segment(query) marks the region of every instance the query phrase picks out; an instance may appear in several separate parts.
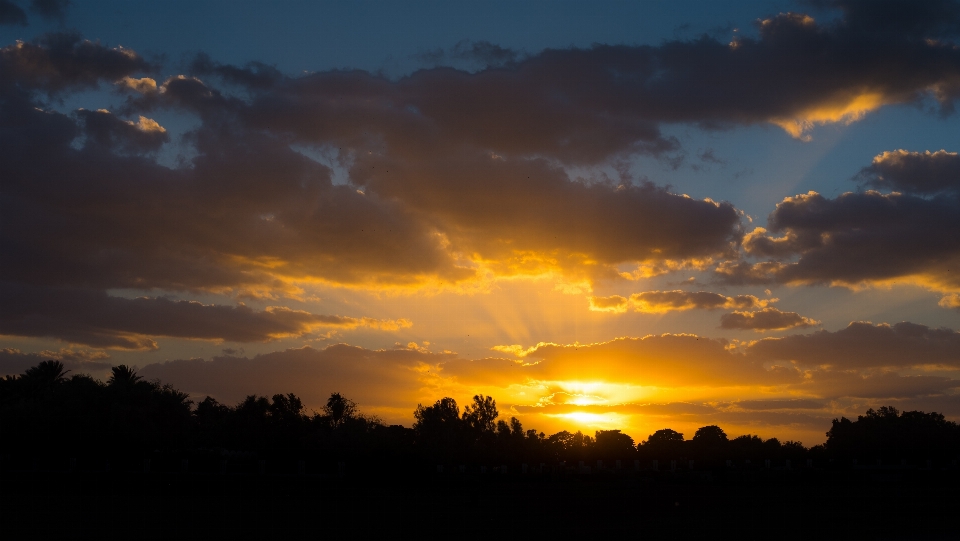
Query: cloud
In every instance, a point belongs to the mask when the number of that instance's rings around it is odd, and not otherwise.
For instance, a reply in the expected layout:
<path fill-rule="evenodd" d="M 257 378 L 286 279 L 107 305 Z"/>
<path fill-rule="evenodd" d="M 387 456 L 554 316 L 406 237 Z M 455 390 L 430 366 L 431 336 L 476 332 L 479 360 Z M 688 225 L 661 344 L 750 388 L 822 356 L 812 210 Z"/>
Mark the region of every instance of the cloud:
<path fill-rule="evenodd" d="M 10 0 L 0 0 L 0 25 L 14 25 L 27 26 L 27 16 L 23 9 L 18 6 Z"/>
<path fill-rule="evenodd" d="M 82 39 L 80 35 L 73 33 L 50 33 L 33 43 L 20 42 L 0 49 L 0 71 L 8 81 L 1 86 L 16 84 L 49 92 L 97 87 L 100 81 L 112 82 L 134 73 L 152 70 L 153 66 L 129 49 L 119 48 L 109 48 L 97 42 Z"/>
<path fill-rule="evenodd" d="M 694 309 L 704 309 L 708 310 L 724 308 L 739 308 L 744 309 L 761 308 L 778 299 L 763 300 L 751 295 L 740 295 L 729 297 L 715 293 L 702 291 L 698 292 L 688 292 L 680 290 L 670 291 L 649 291 L 632 294 L 629 299 L 618 295 L 606 297 L 590 297 L 590 309 L 594 311 L 605 311 L 621 313 L 632 307 L 634 311 L 646 313 L 664 313 L 672 311 L 684 311 Z"/>
<path fill-rule="evenodd" d="M 127 76 L 115 81 L 115 84 L 122 89 L 127 89 L 144 94 L 151 94 L 158 91 L 156 80 L 150 77 L 136 78 Z"/>
<path fill-rule="evenodd" d="M 319 409 L 332 392 L 339 392 L 357 402 L 362 411 L 393 408 L 402 420 L 410 419 L 418 401 L 435 400 L 443 395 L 430 389 L 430 370 L 452 355 L 426 353 L 411 349 L 383 350 L 370 350 L 338 343 L 321 350 L 308 347 L 278 351 L 249 358 L 229 356 L 215 357 L 211 360 L 194 359 L 148 364 L 140 369 L 139 374 L 148 378 L 157 378 L 183 391 L 199 396 L 208 395 L 228 404 L 237 403 L 250 394 L 268 395 L 292 392 L 298 395 L 308 407 Z"/>
<path fill-rule="evenodd" d="M 65 368 L 75 373 L 94 373 L 107 371 L 113 365 L 106 361 L 110 357 L 102 352 L 93 352 L 86 350 L 78 350 L 65 348 L 58 351 L 44 351 L 33 353 L 25 353 L 18 349 L 12 348 L 0 348 L 0 376 L 13 375 L 18 375 L 46 360 L 57 360 L 63 363 Z"/>
<path fill-rule="evenodd" d="M 541 381 L 585 381 L 630 382 L 636 385 L 664 386 L 668 387 L 710 385 L 714 386 L 777 385 L 800 381 L 802 375 L 791 366 L 776 366 L 765 368 L 762 360 L 751 358 L 731 350 L 730 345 L 726 340 L 679 334 L 665 334 L 640 338 L 620 338 L 601 343 L 564 345 L 552 344 L 540 344 L 523 351 L 524 364 L 516 364 L 512 370 L 521 382 L 526 378 Z M 465 377 L 477 377 L 478 370 L 489 361 L 475 361 L 469 372 L 464 372 L 464 366 L 459 361 L 443 364 L 444 374 Z M 491 369 L 499 366 L 500 360 L 490 365 Z M 466 384 L 480 380 L 468 379 Z"/>
<path fill-rule="evenodd" d="M 128 152 L 143 152 L 156 150 L 169 140 L 169 136 L 164 128 L 155 121 L 140 115 L 138 122 L 120 119 L 106 110 L 89 111 L 84 109 L 79 109 L 76 113 L 83 123 L 88 145 L 92 144 L 107 148 L 115 148 Z"/>
<path fill-rule="evenodd" d="M 945 38 L 960 34 L 960 5 L 952 0 L 935 0 L 919 4 L 907 1 L 875 2 L 863 2 L 855 0 L 815 0 L 817 4 L 838 8 L 842 11 L 847 25 L 856 33 L 875 33 L 903 35 L 924 35 L 931 38 Z"/>
<path fill-rule="evenodd" d="M 627 298 L 619 295 L 612 295 L 614 296 L 600 297 L 593 296 L 589 298 L 590 310 L 595 311 L 601 311 L 621 313 L 626 311 L 629 302 Z"/>
<path fill-rule="evenodd" d="M 35 260 L 106 288 L 292 291 L 298 281 L 362 286 L 420 287 L 463 283 L 484 276 L 561 276 L 582 282 L 618 277 L 617 266 L 730 257 L 741 236 L 739 215 L 732 204 L 688 198 L 651 184 L 603 177 L 572 178 L 564 164 L 599 165 L 624 154 L 647 153 L 663 156 L 678 149 L 676 141 L 659 133 L 663 123 L 693 122 L 705 126 L 770 122 L 788 126 L 850 117 L 873 96 L 877 104 L 910 101 L 954 76 L 949 60 L 958 52 L 926 42 L 926 35 L 872 35 L 843 21 L 821 26 L 807 17 L 787 14 L 761 22 L 757 39 L 741 39 L 733 46 L 709 38 L 644 47 L 598 46 L 588 49 L 557 49 L 523 57 L 491 44 L 462 45 L 458 53 L 500 64 L 471 73 L 449 68 L 421 70 L 395 81 L 361 71 L 329 71 L 292 79 L 265 65 L 230 66 L 201 55 L 195 58 L 190 72 L 249 90 L 244 99 L 229 96 L 199 79 L 178 75 L 157 86 L 150 65 L 132 51 L 84 40 L 75 34 L 51 34 L 34 43 L 19 43 L 2 49 L 0 69 L 22 88 L 50 92 L 91 87 L 108 80 L 135 92 L 114 117 L 98 111 L 78 113 L 89 140 L 112 150 L 108 153 L 69 146 L 78 133 L 77 124 L 50 111 L 38 112 L 32 98 L 10 105 L 24 121 L 7 126 L 7 136 L 16 142 L 15 155 L 2 164 L 18 186 L 38 186 L 19 195 L 21 208 L 57 208 L 57 220 L 43 216 L 46 239 L 64 239 L 40 258 L 17 257 L 23 267 Z M 156 148 L 163 137 L 133 119 L 167 108 L 196 113 L 203 124 L 187 138 L 197 152 L 189 166 L 172 170 L 122 153 Z M 78 198 L 77 210 L 63 213 L 49 198 L 68 169 L 76 186 L 100 199 Z M 333 185 L 330 169 L 288 147 L 292 143 L 333 151 L 332 159 L 348 173 L 349 185 Z M 33 219 L 28 216 L 8 241 L 18 256 L 31 250 Z M 849 51 L 859 47 L 871 52 L 851 66 Z M 788 63 L 798 49 L 818 53 Z M 42 164 L 29 163 L 30 156 L 50 156 Z M 45 276 L 22 267 L 16 275 Z"/>
<path fill-rule="evenodd" d="M 623 278 L 620 267 L 678 268 L 733 257 L 742 239 L 740 214 L 731 203 L 689 197 L 629 176 L 603 173 L 605 166 L 639 153 L 670 161 L 680 151 L 679 142 L 661 131 L 665 124 L 691 123 L 710 129 L 771 122 L 802 138 L 818 123 L 852 121 L 881 105 L 937 99 L 945 113 L 957 95 L 960 52 L 936 40 L 949 36 L 951 10 L 924 10 L 907 30 L 894 32 L 890 17 L 867 17 L 847 5 L 844 18 L 824 25 L 800 14 L 783 14 L 758 22 L 758 36 L 725 43 L 709 37 L 650 46 L 595 46 L 588 49 L 552 49 L 526 56 L 486 42 L 457 45 L 450 54 L 482 65 L 472 72 L 447 67 L 421 70 L 395 80 L 363 71 L 335 70 L 293 78 L 261 63 L 232 66 L 199 54 L 187 73 L 157 83 L 157 69 L 135 52 L 62 32 L 0 48 L 0 146 L 2 230 L 0 280 L 45 296 L 72 289 L 104 297 L 108 289 L 278 297 L 299 295 L 306 286 L 329 285 L 377 290 L 470 289 L 501 277 L 531 276 L 586 284 Z M 944 278 L 954 255 L 952 240 L 938 232 L 955 230 L 956 209 L 947 200 L 890 194 L 885 201 L 905 213 L 902 219 L 887 220 L 887 209 L 872 218 L 867 200 L 859 222 L 805 225 L 831 210 L 791 223 L 789 207 L 815 203 L 798 199 L 780 204 L 768 228 L 786 240 L 781 250 L 759 232 L 744 241 L 753 255 L 800 257 L 796 262 L 737 269 L 739 280 L 802 282 L 885 279 L 909 273 Z M 91 109 L 66 116 L 43 100 L 96 87 L 109 82 L 126 99 L 114 113 Z M 152 154 L 173 138 L 154 120 L 171 111 L 196 117 L 200 124 L 179 139 L 191 148 L 180 166 L 166 167 Z M 139 333 L 110 323 L 94 333 L 116 347 L 151 347 Z M 660 299 L 657 309 L 708 308 L 701 291 L 681 300 Z M 29 328 L 45 336 L 92 336 L 42 317 L 49 329 Z M 263 312 L 258 322 L 291 325 L 291 316 Z M 832 267 L 830 250 L 864 257 Z M 904 258 L 880 257 L 890 242 L 903 244 Z M 723 308 L 761 308 L 738 304 L 745 297 L 723 297 Z M 875 230 L 866 220 L 887 228 L 879 238 L 862 238 Z M 845 208 L 836 211 L 853 220 L 857 212 Z"/>
<path fill-rule="evenodd" d="M 893 151 L 886 151 L 874 158 L 871 165 L 862 169 L 856 178 L 876 188 L 894 190 L 921 195 L 928 195 L 940 193 L 955 193 L 960 191 L 960 156 L 955 152 L 940 151 L 911 152 L 901 149 Z"/>
<path fill-rule="evenodd" d="M 783 330 L 795 328 L 803 328 L 818 325 L 819 322 L 794 312 L 785 312 L 773 307 L 768 307 L 761 310 L 752 312 L 738 311 L 722 315 L 720 319 L 720 327 L 724 329 L 734 329 L 745 330 L 749 329 L 760 332 L 768 330 Z"/>
<path fill-rule="evenodd" d="M 752 295 L 738 295 L 734 297 L 729 297 L 714 293 L 702 291 L 698 292 L 687 292 L 679 290 L 671 291 L 650 291 L 633 294 L 630 299 L 636 311 L 650 313 L 662 313 L 672 311 L 683 311 L 693 309 L 705 309 L 709 310 L 723 308 L 727 309 L 734 308 L 748 309 L 765 307 L 770 301 L 775 303 L 776 299 L 768 300 L 762 300 Z"/>
<path fill-rule="evenodd" d="M 460 66 L 470 70 L 487 69 L 514 65 L 522 56 L 520 52 L 486 41 L 478 41 L 462 40 L 448 50 L 436 49 L 419 54 L 417 58 L 428 65 L 437 66 L 449 66 L 453 67 Z"/>
<path fill-rule="evenodd" d="M 71 4 L 71 0 L 31 0 L 30 5 L 30 9 L 38 13 L 43 18 L 47 20 L 63 22 L 66 15 L 66 9 Z"/>
<path fill-rule="evenodd" d="M 752 265 L 746 262 L 724 263 L 716 270 L 727 283 L 760 283 L 773 281 L 789 284 L 821 283 L 854 286 L 862 283 L 884 284 L 894 280 L 912 282 L 937 290 L 954 291 L 960 288 L 960 279 L 954 271 L 960 263 L 960 239 L 953 233 L 960 228 L 960 199 L 945 196 L 928 199 L 901 193 L 884 194 L 874 191 L 844 193 L 833 200 L 812 191 L 806 194 L 785 198 L 768 218 L 768 230 L 782 236 L 774 237 L 760 227 L 744 237 L 743 247 L 748 255 L 779 258 L 800 256 L 793 262 L 770 261 Z"/>
<path fill-rule="evenodd" d="M 777 261 L 765 261 L 751 264 L 747 261 L 728 260 L 721 263 L 713 270 L 721 283 L 732 285 L 764 285 L 774 283 L 774 274 L 786 265 Z"/>
<path fill-rule="evenodd" d="M 654 185 L 575 179 L 553 161 L 538 157 L 507 159 L 436 133 L 413 111 L 367 111 L 351 96 L 315 123 L 318 104 L 337 105 L 323 97 L 323 84 L 308 77 L 270 85 L 252 84 L 250 102 L 225 95 L 194 77 L 171 77 L 158 87 L 152 78 L 131 75 L 148 67 L 133 51 L 108 48 L 73 36 L 55 35 L 33 45 L 22 44 L 4 49 L 15 76 L 38 88 L 52 90 L 94 85 L 105 78 L 134 93 L 117 113 L 78 110 L 76 119 L 40 108 L 34 95 L 4 104 L 13 121 L 0 133 L 10 150 L 2 159 L 9 189 L 17 185 L 17 224 L 6 233 L 5 245 L 17 263 L 2 279 L 116 288 L 290 293 L 299 281 L 365 287 L 420 288 L 477 281 L 482 276 L 563 275 L 579 281 L 617 275 L 615 266 L 624 262 L 675 260 L 730 255 L 739 237 L 739 215 L 731 204 L 676 195 Z M 135 154 L 158 149 L 169 137 L 147 114 L 170 108 L 195 112 L 203 123 L 186 138 L 197 154 L 187 166 L 171 169 Z M 308 144 L 343 145 L 341 165 L 349 168 L 350 185 L 333 184 L 331 169 L 292 148 L 287 134 L 298 130 L 302 121 L 324 134 L 303 139 Z M 391 133 L 390 148 L 364 152 L 378 123 L 393 115 L 408 134 Z M 213 63 L 203 69 L 239 80 L 240 73 Z M 72 142 L 82 133 L 88 143 L 79 149 Z M 377 80 L 388 95 L 395 84 Z M 303 101 L 287 103 L 292 95 Z"/>
<path fill-rule="evenodd" d="M 722 421 L 744 426 L 755 424 L 813 426 L 822 416 L 829 420 L 836 408 L 865 398 L 875 407 L 881 400 L 940 399 L 960 388 L 960 380 L 938 375 L 908 375 L 870 368 L 892 363 L 808 363 L 805 357 L 823 353 L 808 346 L 809 342 L 786 339 L 765 339 L 743 348 L 732 348 L 726 341 L 688 335 L 666 335 L 619 339 L 587 345 L 538 344 L 522 361 L 501 358 L 467 359 L 451 353 L 433 353 L 412 345 L 389 350 L 372 350 L 339 343 L 321 350 L 305 347 L 249 357 L 229 355 L 206 360 L 194 359 L 151 364 L 141 368 L 140 375 L 160 379 L 196 396 L 207 394 L 231 404 L 251 393 L 295 392 L 311 407 L 320 407 L 331 392 L 341 392 L 374 411 L 387 412 L 393 421 L 409 423 L 414 404 L 431 402 L 442 396 L 465 398 L 480 391 L 494 395 L 503 410 L 525 414 L 563 415 L 576 412 L 655 416 L 706 424 Z M 618 401 L 608 390 L 619 383 L 660 388 L 669 393 L 708 388 L 717 397 L 747 392 L 771 397 L 710 403 L 673 401 L 646 403 L 634 399 Z M 875 346 L 871 340 L 849 340 L 843 344 L 831 343 L 833 355 L 826 360 L 873 358 L 876 351 L 890 346 L 890 342 Z M 765 369 L 785 358 L 812 367 L 800 370 L 791 361 Z M 804 335 L 811 340 L 822 340 L 823 332 Z M 770 352 L 771 343 L 791 352 Z M 918 329 L 904 330 L 900 333 L 920 336 Z"/>
<path fill-rule="evenodd" d="M 522 415 L 534 415 L 561 416 L 573 413 L 630 415 L 642 419 L 646 429 L 632 432 L 638 442 L 657 429 L 668 426 L 681 430 L 687 440 L 693 438 L 696 428 L 707 425 L 721 425 L 731 438 L 746 432 L 752 433 L 773 427 L 821 431 L 830 424 L 831 413 L 819 414 L 804 406 L 801 401 L 797 401 L 797 407 L 771 410 L 742 410 L 705 403 L 679 402 L 604 404 L 579 406 L 563 404 L 551 404 L 539 406 L 521 405 L 511 406 Z M 791 400 L 783 400 L 783 405 L 789 404 Z M 782 432 L 776 435 L 783 437 Z"/>
<path fill-rule="evenodd" d="M 303 336 L 324 329 L 350 329 L 361 327 L 394 330 L 411 325 L 407 320 L 384 320 L 317 314 L 276 306 L 257 311 L 242 304 L 237 306 L 207 305 L 192 301 L 177 301 L 164 298 L 143 297 L 132 299 L 109 296 L 99 291 L 44 288 L 28 288 L 6 285 L 0 289 L 0 334 L 20 336 L 52 337 L 69 342 L 104 348 L 133 349 L 157 349 L 154 338 L 159 336 L 238 342 L 263 342 L 284 337 Z"/>
<path fill-rule="evenodd" d="M 876 399 L 911 398 L 945 394 L 960 387 L 960 380 L 942 376 L 918 375 L 903 375 L 890 372 L 875 374 L 865 374 L 854 371 L 835 371 L 815 371 L 810 374 L 810 379 L 799 388 L 806 388 L 824 398 L 861 398 Z"/>
<path fill-rule="evenodd" d="M 955 309 L 960 309 L 960 294 L 953 294 L 944 297 L 939 300 L 938 305 L 944 308 Z"/>
<path fill-rule="evenodd" d="M 818 400 L 802 399 L 783 399 L 779 400 L 743 400 L 730 404 L 741 409 L 753 411 L 762 410 L 821 409 L 826 408 L 828 404 Z"/>
<path fill-rule="evenodd" d="M 578 412 L 583 413 L 605 413 L 614 412 L 624 414 L 634 414 L 650 416 L 667 416 L 672 417 L 695 416 L 701 418 L 715 414 L 717 409 L 709 405 L 683 402 L 671 402 L 669 403 L 655 403 L 651 404 L 639 403 L 611 404 L 594 404 L 582 405 L 562 403 L 532 406 L 528 405 L 517 405 L 513 406 L 519 413 L 536 413 L 552 415 L 559 415 Z"/>
<path fill-rule="evenodd" d="M 475 271 L 459 263 L 444 247 L 443 235 L 395 202 L 359 194 L 353 187 L 332 184 L 329 168 L 307 158 L 272 138 L 251 133 L 202 129 L 194 135 L 200 153 L 188 168 L 170 169 L 142 157 L 103 152 L 112 148 L 150 150 L 166 136 L 146 119 L 132 125 L 105 112 L 80 112 L 90 141 L 105 143 L 75 148 L 70 143 L 79 130 L 69 116 L 35 109 L 29 102 L 17 110 L 18 121 L 0 126 L 0 137 L 8 151 L 0 159 L 4 170 L 2 210 L 9 220 L 0 235 L 7 262 L 0 271 L 0 279 L 41 285 L 86 287 L 286 293 L 297 290 L 296 281 L 400 286 L 435 281 L 458 282 L 475 276 Z"/>
<path fill-rule="evenodd" d="M 661 123 L 699 123 L 706 126 L 767 123 L 779 125 L 795 136 L 804 137 L 816 124 L 853 121 L 884 104 L 917 102 L 932 92 L 947 108 L 958 92 L 957 50 L 931 39 L 930 25 L 907 32 L 867 31 L 863 19 L 820 25 L 806 15 L 782 14 L 758 23 L 759 38 L 739 38 L 732 43 L 705 37 L 695 41 L 670 41 L 658 46 L 596 46 L 590 49 L 550 49 L 497 68 L 470 73 L 449 68 L 422 70 L 394 82 L 359 71 L 321 73 L 287 82 L 252 107 L 257 124 L 282 124 L 304 140 L 337 140 L 356 148 L 359 137 L 379 135 L 388 147 L 396 147 L 399 138 L 412 133 L 417 141 L 428 135 L 512 157 L 539 155 L 575 163 L 596 163 L 617 154 L 674 147 L 657 129 Z M 336 130 L 348 118 L 364 120 L 350 129 Z M 310 121 L 324 117 L 328 126 Z"/>
<path fill-rule="evenodd" d="M 283 77 L 282 73 L 275 67 L 258 62 L 251 62 L 241 68 L 216 62 L 205 53 L 199 53 L 194 59 L 190 67 L 190 72 L 198 76 L 215 75 L 219 77 L 225 82 L 253 89 L 266 89 L 278 83 Z"/>
<path fill-rule="evenodd" d="M 960 368 L 960 333 L 945 328 L 935 329 L 923 325 L 907 322 L 875 325 L 867 322 L 852 322 L 846 328 L 833 332 L 825 330 L 779 338 L 766 338 L 750 343 L 746 350 L 747 356 L 759 360 L 777 362 L 794 361 L 804 366 L 830 366 L 836 369 L 859 369 L 877 367 L 906 367 L 924 365 L 940 365 L 952 368 Z"/>
<path fill-rule="evenodd" d="M 595 272 L 590 269 L 597 266 L 616 277 L 614 266 L 626 262 L 654 262 L 728 256 L 739 237 L 740 218 L 732 204 L 682 197 L 648 183 L 638 185 L 582 182 L 570 179 L 565 171 L 543 159 L 503 160 L 477 150 L 441 152 L 442 146 L 433 153 L 418 156 L 418 152 L 396 156 L 358 156 L 351 170 L 351 177 L 369 193 L 404 202 L 420 214 L 428 216 L 446 232 L 454 250 L 478 254 L 483 261 L 498 262 L 497 271 L 504 274 L 560 269 L 574 275 Z"/>
<path fill-rule="evenodd" d="M 702 162 L 708 163 L 712 163 L 721 165 L 725 165 L 727 162 L 723 159 L 716 157 L 714 149 L 709 148 L 697 154 Z"/>

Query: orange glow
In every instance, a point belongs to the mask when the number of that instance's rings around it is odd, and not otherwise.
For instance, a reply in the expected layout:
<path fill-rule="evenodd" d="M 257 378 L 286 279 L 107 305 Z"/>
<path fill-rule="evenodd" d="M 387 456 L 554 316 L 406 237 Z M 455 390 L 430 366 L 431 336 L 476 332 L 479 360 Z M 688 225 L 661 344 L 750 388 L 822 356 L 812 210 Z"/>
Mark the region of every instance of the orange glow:
<path fill-rule="evenodd" d="M 886 103 L 883 94 L 875 92 L 865 92 L 858 95 L 841 99 L 838 103 L 819 106 L 798 113 L 796 117 L 790 118 L 776 118 L 771 120 L 772 123 L 779 126 L 792 136 L 800 140 L 809 141 L 812 137 L 807 133 L 818 125 L 833 124 L 838 123 L 849 124 L 862 119 L 865 114 L 877 109 Z"/>
<path fill-rule="evenodd" d="M 603 430 L 618 429 L 625 425 L 624 420 L 621 415 L 614 413 L 607 413 L 601 414 L 582 412 L 573 412 L 551 416 L 562 419 L 566 424 L 571 425 L 575 428 L 582 430 L 586 429 L 587 433 L 596 430 Z"/>

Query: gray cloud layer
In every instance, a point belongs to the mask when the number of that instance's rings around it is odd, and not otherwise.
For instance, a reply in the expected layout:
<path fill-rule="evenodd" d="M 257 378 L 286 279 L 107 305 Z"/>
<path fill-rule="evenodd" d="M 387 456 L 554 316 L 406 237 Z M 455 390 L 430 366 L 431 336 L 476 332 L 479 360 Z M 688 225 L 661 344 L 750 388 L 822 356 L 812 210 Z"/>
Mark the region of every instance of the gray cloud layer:
<path fill-rule="evenodd" d="M 752 312 L 738 311 L 722 315 L 720 319 L 720 327 L 724 329 L 736 329 L 761 331 L 772 330 L 784 330 L 794 328 L 803 328 L 817 325 L 818 322 L 794 312 L 784 312 L 772 307 L 768 307 L 761 310 Z"/>
<path fill-rule="evenodd" d="M 856 178 L 865 181 L 876 188 L 895 190 L 917 194 L 960 193 L 960 156 L 956 152 L 938 151 L 913 152 L 902 150 L 888 151 L 875 157 L 871 165 L 862 169 Z"/>
<path fill-rule="evenodd" d="M 853 322 L 843 329 L 834 332 L 823 330 L 809 334 L 795 335 L 779 338 L 766 338 L 752 343 L 748 348 L 749 354 L 763 360 L 778 361 L 795 361 L 805 366 L 829 365 L 841 369 L 877 367 L 904 367 L 929 364 L 947 366 L 954 369 L 960 368 L 960 333 L 945 328 L 935 329 L 923 325 L 906 322 L 875 325 L 863 322 Z"/>
<path fill-rule="evenodd" d="M 236 306 L 206 305 L 196 302 L 144 297 L 132 299 L 109 296 L 102 292 L 83 289 L 27 288 L 0 284 L 0 334 L 24 336 L 54 337 L 68 342 L 103 348 L 136 349 L 154 349 L 158 346 L 150 336 L 158 336 L 243 342 L 261 342 L 288 336 L 302 336 L 320 329 L 347 329 L 361 326 L 391 328 L 408 325 L 405 321 L 384 321 L 373 319 L 314 314 L 282 307 L 270 307 L 263 311 L 257 311 L 243 305 Z"/>
<path fill-rule="evenodd" d="M 768 218 L 768 229 L 759 228 L 746 236 L 743 245 L 748 254 L 762 257 L 783 258 L 799 256 L 796 261 L 783 263 L 773 261 L 755 265 L 744 263 L 723 265 L 718 269 L 723 279 L 733 283 L 839 283 L 853 285 L 863 282 L 881 281 L 910 276 L 924 285 L 950 290 L 960 288 L 960 278 L 950 269 L 957 269 L 960 262 L 960 238 L 954 233 L 960 229 L 960 199 L 952 196 L 941 196 L 928 199 L 913 195 L 868 191 L 846 193 L 832 200 L 814 192 L 786 198 Z"/>
<path fill-rule="evenodd" d="M 665 123 L 688 123 L 711 128 L 772 122 L 803 138 L 811 125 L 852 119 L 886 103 L 918 103 L 932 96 L 947 114 L 960 94 L 960 52 L 949 41 L 957 36 L 957 3 L 886 4 L 881 8 L 840 2 L 843 18 L 822 24 L 800 14 L 783 14 L 758 22 L 758 36 L 728 43 L 709 38 L 650 46 L 597 46 L 587 49 L 555 49 L 523 57 L 490 44 L 463 45 L 452 54 L 487 66 L 472 72 L 448 68 L 421 70 L 395 81 L 363 71 L 329 71 L 291 79 L 263 64 L 230 67 L 200 54 L 190 68 L 208 81 L 180 75 L 157 85 L 159 69 L 134 52 L 62 32 L 0 48 L 0 216 L 1 281 L 20 291 L 66 288 L 98 295 L 112 288 L 274 296 L 294 292 L 302 281 L 361 287 L 416 287 L 473 282 L 485 271 L 500 276 L 554 272 L 589 281 L 617 276 L 617 264 L 731 257 L 742 237 L 738 212 L 730 203 L 691 199 L 629 178 L 572 179 L 564 165 L 605 165 L 632 153 L 666 156 L 680 144 L 660 131 Z M 798 262 L 776 266 L 774 279 L 785 282 L 854 281 L 930 272 L 955 262 L 956 241 L 941 231 L 957 231 L 957 204 L 944 198 L 868 194 L 848 194 L 835 200 L 808 195 L 783 202 L 771 217 L 771 231 L 785 235 L 780 243 L 757 233 L 744 244 L 750 253 L 772 257 L 801 255 Z M 201 122 L 184 140 L 196 154 L 184 167 L 165 168 L 153 156 L 172 139 L 150 116 L 165 111 L 187 112 Z M 81 110 L 70 116 L 54 111 L 48 99 L 112 83 L 127 99 L 116 112 Z M 65 302 L 48 310 L 37 327 L 10 326 L 12 332 L 66 337 L 72 308 Z M 103 336 L 160 336 L 168 332 L 158 319 L 132 331 L 104 315 Z M 332 169 L 297 152 L 296 145 L 331 154 L 331 163 L 347 171 L 348 184 L 334 184 Z M 64 2 L 38 2 L 39 12 L 60 16 Z M 245 337 L 243 323 L 226 317 L 239 327 L 214 334 Z M 4 21 L 20 21 L 6 1 L 0 7 Z M 217 80 L 227 89 L 243 88 L 243 99 L 212 86 Z M 893 245 L 904 257 L 883 257 Z"/>

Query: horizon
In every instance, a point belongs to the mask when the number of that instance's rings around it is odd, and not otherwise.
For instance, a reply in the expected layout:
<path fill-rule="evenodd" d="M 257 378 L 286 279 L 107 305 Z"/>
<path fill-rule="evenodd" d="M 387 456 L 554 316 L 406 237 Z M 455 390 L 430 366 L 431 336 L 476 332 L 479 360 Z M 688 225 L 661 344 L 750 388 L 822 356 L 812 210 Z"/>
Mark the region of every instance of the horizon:
<path fill-rule="evenodd" d="M 476 394 L 496 397 L 501 414 L 546 433 L 619 429 L 639 440 L 665 427 L 690 436 L 702 426 L 820 445 L 832 420 L 885 406 L 943 414 L 960 421 L 960 144 L 960 2 L 755 1 L 751 2 L 490 2 L 469 4 L 352 2 L 170 2 L 156 5 L 52 0 L 0 0 L 0 255 L 0 375 L 18 374 L 48 358 L 105 381 L 112 366 L 127 365 L 202 400 L 206 395 L 232 406 L 251 394 L 294 393 L 315 411 L 336 391 L 388 424 L 412 425 L 414 408 L 450 396 L 463 406 Z"/>

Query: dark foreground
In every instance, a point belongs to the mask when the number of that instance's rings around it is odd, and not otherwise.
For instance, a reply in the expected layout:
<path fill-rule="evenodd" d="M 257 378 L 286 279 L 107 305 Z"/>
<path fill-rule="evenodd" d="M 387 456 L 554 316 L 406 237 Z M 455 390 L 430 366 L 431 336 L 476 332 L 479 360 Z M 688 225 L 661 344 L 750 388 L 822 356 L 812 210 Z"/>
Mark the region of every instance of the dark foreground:
<path fill-rule="evenodd" d="M 368 533 L 465 538 L 513 538 L 524 535 L 596 538 L 601 535 L 622 534 L 641 539 L 700 537 L 735 539 L 959 539 L 960 488 L 955 471 L 914 477 L 849 471 L 796 475 L 715 476 L 711 479 L 636 475 L 497 474 L 341 475 L 256 475 L 105 472 L 6 472 L 1 473 L 0 507 L 5 539 L 116 537 L 130 539 L 155 539 L 243 537 L 284 538 L 354 537 Z"/>

